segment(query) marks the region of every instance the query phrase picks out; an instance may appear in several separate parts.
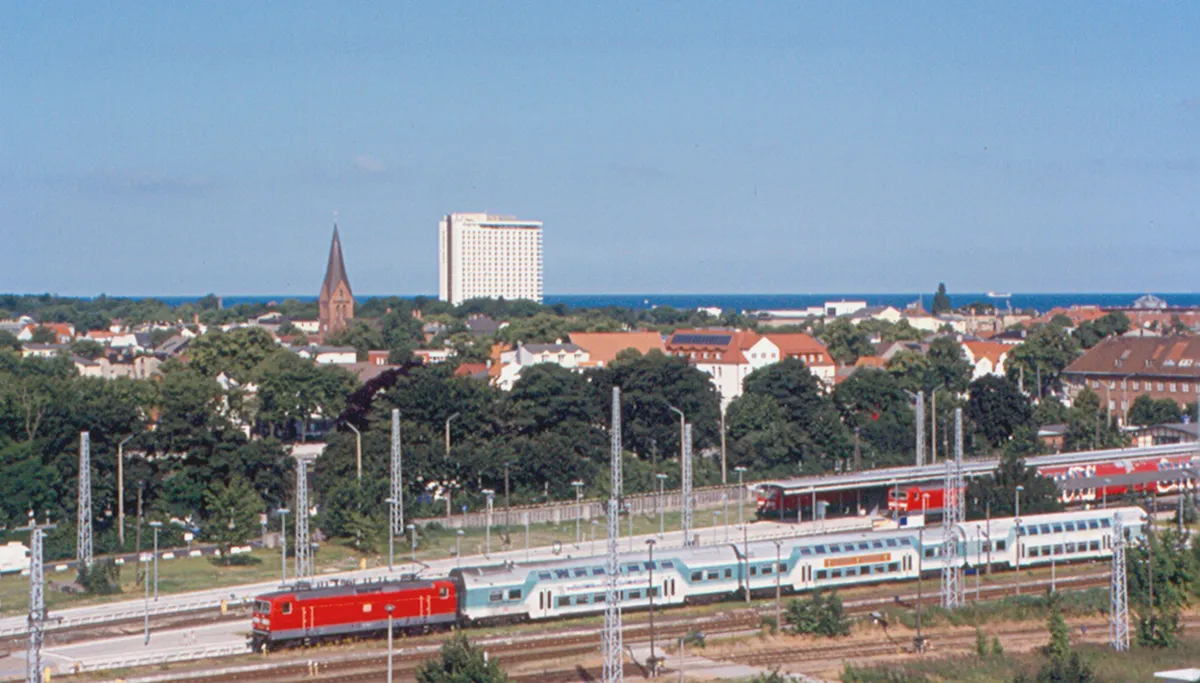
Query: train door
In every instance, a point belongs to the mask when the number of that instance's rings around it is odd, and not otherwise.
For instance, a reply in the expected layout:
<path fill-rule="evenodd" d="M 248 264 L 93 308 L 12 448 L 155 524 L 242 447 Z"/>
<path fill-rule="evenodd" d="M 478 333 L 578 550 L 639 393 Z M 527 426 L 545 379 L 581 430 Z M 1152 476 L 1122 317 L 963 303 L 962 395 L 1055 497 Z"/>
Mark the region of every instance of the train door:
<path fill-rule="evenodd" d="M 552 591 L 547 589 L 539 590 L 539 611 L 541 612 L 541 616 L 549 616 L 553 606 L 552 599 Z"/>

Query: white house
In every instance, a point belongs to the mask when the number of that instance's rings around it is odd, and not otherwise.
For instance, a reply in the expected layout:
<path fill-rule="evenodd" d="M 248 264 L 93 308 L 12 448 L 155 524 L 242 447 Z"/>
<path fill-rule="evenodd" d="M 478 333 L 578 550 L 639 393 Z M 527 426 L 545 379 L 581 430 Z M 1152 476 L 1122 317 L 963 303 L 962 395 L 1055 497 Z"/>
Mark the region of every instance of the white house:
<path fill-rule="evenodd" d="M 963 341 L 961 346 L 966 359 L 974 366 L 972 380 L 988 375 L 1005 376 L 1005 363 L 1008 353 L 1012 347 L 1003 343 L 988 341 Z"/>

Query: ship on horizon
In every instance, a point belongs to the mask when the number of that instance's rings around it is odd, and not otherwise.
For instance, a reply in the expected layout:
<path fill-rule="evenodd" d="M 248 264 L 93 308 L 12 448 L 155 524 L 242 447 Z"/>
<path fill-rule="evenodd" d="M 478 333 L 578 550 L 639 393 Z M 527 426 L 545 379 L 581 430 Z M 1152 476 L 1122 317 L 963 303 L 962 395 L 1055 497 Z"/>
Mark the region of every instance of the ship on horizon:
<path fill-rule="evenodd" d="M 1011 292 L 1003 292 L 989 291 L 987 295 L 990 298 L 1011 298 L 1012 294 Z"/>

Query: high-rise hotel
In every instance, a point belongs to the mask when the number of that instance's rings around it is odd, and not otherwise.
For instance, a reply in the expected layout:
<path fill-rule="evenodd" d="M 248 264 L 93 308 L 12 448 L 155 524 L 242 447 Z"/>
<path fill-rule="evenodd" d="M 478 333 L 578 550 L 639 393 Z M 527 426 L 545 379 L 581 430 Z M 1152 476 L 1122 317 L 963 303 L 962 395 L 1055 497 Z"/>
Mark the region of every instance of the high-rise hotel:
<path fill-rule="evenodd" d="M 542 263 L 542 222 L 519 220 L 511 216 L 500 216 L 483 213 L 450 213 L 439 222 L 439 298 L 456 305 L 473 298 L 527 299 L 541 303 L 543 298 Z"/>

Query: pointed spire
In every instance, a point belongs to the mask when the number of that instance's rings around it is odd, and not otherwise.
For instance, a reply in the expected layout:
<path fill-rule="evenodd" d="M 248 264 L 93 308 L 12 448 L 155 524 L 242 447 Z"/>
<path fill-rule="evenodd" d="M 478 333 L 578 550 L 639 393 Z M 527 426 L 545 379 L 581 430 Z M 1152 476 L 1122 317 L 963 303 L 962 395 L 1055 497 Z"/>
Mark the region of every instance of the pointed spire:
<path fill-rule="evenodd" d="M 337 225 L 335 221 L 327 268 L 321 292 L 326 296 L 331 296 L 340 282 L 345 282 L 347 290 L 352 292 L 344 264 L 341 244 Z"/>

